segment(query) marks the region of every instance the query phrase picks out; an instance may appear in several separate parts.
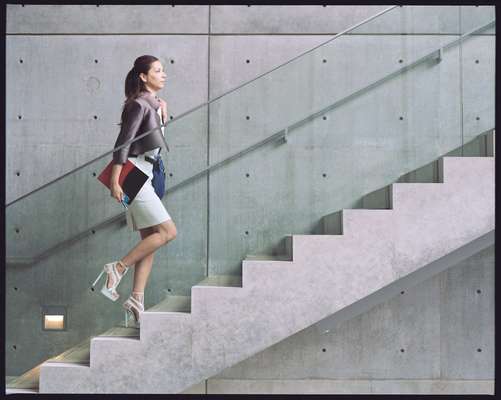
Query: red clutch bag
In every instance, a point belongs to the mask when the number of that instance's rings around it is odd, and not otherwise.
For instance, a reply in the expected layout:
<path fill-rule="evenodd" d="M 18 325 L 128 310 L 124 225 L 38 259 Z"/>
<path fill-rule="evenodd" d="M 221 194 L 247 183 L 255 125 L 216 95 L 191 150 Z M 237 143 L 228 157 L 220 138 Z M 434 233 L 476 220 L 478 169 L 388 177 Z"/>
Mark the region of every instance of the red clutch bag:
<path fill-rule="evenodd" d="M 127 161 L 122 167 L 119 178 L 119 184 L 122 188 L 124 192 L 130 198 L 129 204 L 133 201 L 137 194 L 148 179 L 148 175 L 146 174 L 137 167 L 128 159 Z M 111 189 L 111 174 L 114 161 L 112 160 L 99 175 L 97 179 L 105 185 L 109 189 Z"/>

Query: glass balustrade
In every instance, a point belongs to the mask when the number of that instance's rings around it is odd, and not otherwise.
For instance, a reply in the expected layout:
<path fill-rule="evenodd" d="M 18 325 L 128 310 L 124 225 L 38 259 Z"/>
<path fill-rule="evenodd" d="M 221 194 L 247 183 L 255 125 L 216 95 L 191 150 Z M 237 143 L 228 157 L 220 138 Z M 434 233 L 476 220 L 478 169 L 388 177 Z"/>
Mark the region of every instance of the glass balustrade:
<path fill-rule="evenodd" d="M 461 126 L 463 143 L 468 143 L 481 132 L 495 127 L 495 26 L 493 22 L 488 28 L 473 34 L 463 40 L 460 47 L 461 67 L 461 107 L 462 121 Z M 461 33 L 465 35 L 479 26 L 484 26 L 495 20 L 495 7 L 483 6 L 460 6 L 460 19 Z"/>
<path fill-rule="evenodd" d="M 171 152 L 162 151 L 167 173 L 163 203 L 177 225 L 177 239 L 156 251 L 145 297 L 146 310 L 171 294 L 191 296 L 191 287 L 210 275 L 225 274 L 240 275 L 242 262 L 248 254 L 273 255 L 285 252 L 284 237 L 290 234 L 323 233 L 323 217 L 345 208 L 361 207 L 364 196 L 449 153 L 477 154 L 461 146 L 494 127 L 495 16 L 493 7 L 457 6 L 398 6 L 333 38 L 309 51 L 168 122 L 164 133 Z M 20 329 L 36 332 L 39 322 L 25 314 L 38 312 L 40 304 L 68 304 L 68 320 L 75 344 L 122 321 L 122 313 L 90 287 L 104 264 L 122 258 L 141 238 L 126 227 L 123 206 L 110 196 L 110 192 L 96 178 L 113 157 L 111 151 L 6 206 L 7 287 L 19 292 L 7 296 L 7 310 L 24 309 L 25 313 L 10 313 L 7 336 L 13 338 Z M 127 276 L 119 288 L 123 301 L 132 290 L 132 278 Z M 22 292 L 25 281 L 37 291 L 27 296 Z M 489 135 L 484 145 L 493 151 L 493 138 Z M 253 46 L 253 35 L 243 37 L 247 46 Z M 216 70 L 213 75 L 234 73 L 230 70 Z"/>
<path fill-rule="evenodd" d="M 392 182 L 398 176 L 427 163 L 493 126 L 493 51 L 488 50 L 494 45 L 492 7 L 405 6 L 397 7 L 340 35 L 248 83 L 167 123 L 166 136 L 171 152 L 163 151 L 167 172 L 167 194 L 162 201 L 181 229 L 176 242 L 156 252 L 160 259 L 185 265 L 189 274 L 204 276 L 209 252 L 209 271 L 235 271 L 247 252 L 274 252 L 285 232 L 314 232 L 319 219 L 330 211 L 356 205 L 355 198 Z M 112 158 L 110 152 L 8 206 L 6 212 L 7 262 L 37 262 L 60 252 L 71 258 L 71 248 L 85 237 L 89 246 L 102 245 L 110 249 L 108 261 L 123 255 L 120 251 L 130 240 L 123 228 L 124 210 L 96 177 Z M 477 62 L 477 53 L 491 58 Z"/>

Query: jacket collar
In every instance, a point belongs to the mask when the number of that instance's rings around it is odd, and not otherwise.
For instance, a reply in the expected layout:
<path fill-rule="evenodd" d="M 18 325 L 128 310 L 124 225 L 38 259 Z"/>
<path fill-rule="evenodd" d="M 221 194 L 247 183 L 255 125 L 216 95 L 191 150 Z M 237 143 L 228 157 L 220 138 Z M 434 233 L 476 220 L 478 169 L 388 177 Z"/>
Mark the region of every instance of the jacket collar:
<path fill-rule="evenodd" d="M 148 91 L 144 91 L 140 93 L 138 97 L 142 98 L 145 100 L 157 111 L 160 106 L 160 101 L 158 97 L 158 96 L 152 94 L 152 93 Z"/>

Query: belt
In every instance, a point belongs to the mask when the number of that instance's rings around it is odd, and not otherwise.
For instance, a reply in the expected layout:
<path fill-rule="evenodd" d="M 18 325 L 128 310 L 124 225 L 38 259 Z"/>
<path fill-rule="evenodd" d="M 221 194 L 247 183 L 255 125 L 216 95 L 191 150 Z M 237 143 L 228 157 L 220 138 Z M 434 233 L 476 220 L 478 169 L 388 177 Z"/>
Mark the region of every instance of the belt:
<path fill-rule="evenodd" d="M 155 164 L 155 158 L 145 155 L 144 157 L 145 161 L 152 163 L 150 164 Z M 131 154 L 127 157 L 137 158 L 139 156 L 137 155 L 133 155 Z"/>

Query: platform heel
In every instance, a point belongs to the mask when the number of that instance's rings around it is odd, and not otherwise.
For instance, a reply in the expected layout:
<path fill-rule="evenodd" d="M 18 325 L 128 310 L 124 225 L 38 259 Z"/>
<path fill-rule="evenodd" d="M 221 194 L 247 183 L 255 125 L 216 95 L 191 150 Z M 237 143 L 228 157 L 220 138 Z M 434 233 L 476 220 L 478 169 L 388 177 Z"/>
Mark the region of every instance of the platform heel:
<path fill-rule="evenodd" d="M 140 313 L 144 311 L 144 292 L 133 292 L 133 294 L 140 295 L 140 299 L 139 300 L 132 295 L 123 303 L 123 307 L 125 310 L 125 327 L 128 327 L 129 320 L 134 319 L 137 327 L 141 326 L 140 325 Z M 134 309 L 137 313 L 137 317 L 134 311 Z"/>
<path fill-rule="evenodd" d="M 107 274 L 106 280 L 101 290 L 101 293 L 112 301 L 116 301 L 120 296 L 116 290 L 121 280 L 125 275 L 129 269 L 126 265 L 119 261 L 105 264 L 102 271 L 92 285 L 93 289 L 103 274 L 106 272 Z M 109 288 L 107 287 L 108 285 L 110 275 L 112 275 L 114 279 L 114 284 Z M 118 272 L 117 265 L 119 263 L 125 268 L 121 274 Z"/>

